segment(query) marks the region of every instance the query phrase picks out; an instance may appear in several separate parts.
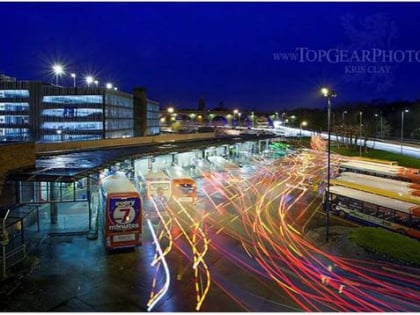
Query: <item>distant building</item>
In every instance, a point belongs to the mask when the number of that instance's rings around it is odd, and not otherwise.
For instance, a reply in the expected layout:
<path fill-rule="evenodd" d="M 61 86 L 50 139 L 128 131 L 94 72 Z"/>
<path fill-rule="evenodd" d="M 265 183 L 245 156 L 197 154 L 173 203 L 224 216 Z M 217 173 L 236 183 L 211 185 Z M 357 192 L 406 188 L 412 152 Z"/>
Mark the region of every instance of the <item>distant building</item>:
<path fill-rule="evenodd" d="M 13 78 L 2 75 L 0 79 L 0 141 L 30 141 L 43 142 L 66 141 L 87 140 L 117 138 L 138 136 L 136 130 L 141 129 L 146 131 L 141 136 L 159 134 L 159 103 L 145 99 L 146 105 L 139 111 L 134 107 L 133 95 L 116 90 L 97 87 L 64 87 L 47 84 L 37 81 L 18 81 Z M 153 118 L 157 107 L 157 127 Z"/>

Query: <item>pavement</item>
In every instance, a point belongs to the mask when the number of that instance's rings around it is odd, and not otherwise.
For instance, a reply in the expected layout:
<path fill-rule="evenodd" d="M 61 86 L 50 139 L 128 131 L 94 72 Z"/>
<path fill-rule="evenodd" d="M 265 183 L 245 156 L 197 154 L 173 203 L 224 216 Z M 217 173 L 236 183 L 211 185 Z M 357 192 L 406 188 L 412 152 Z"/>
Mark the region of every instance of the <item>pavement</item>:
<path fill-rule="evenodd" d="M 101 239 L 89 240 L 86 235 L 70 234 L 52 235 L 38 238 L 39 243 L 37 248 L 32 247 L 25 262 L 8 277 L 2 284 L 2 298 L 0 302 L 0 310 L 10 312 L 57 312 L 66 311 L 81 312 L 104 311 L 145 311 L 150 288 L 151 279 L 143 282 L 126 279 L 127 275 L 132 274 L 138 268 L 150 271 L 149 265 L 154 253 L 153 243 L 148 242 L 141 248 L 129 251 L 124 252 L 114 255 L 106 253 Z M 120 289 L 124 287 L 124 282 L 133 284 L 127 291 Z M 148 274 L 141 274 L 140 279 Z"/>
<path fill-rule="evenodd" d="M 86 221 L 81 221 L 82 225 L 78 227 L 76 222 L 62 219 L 58 224 L 66 224 L 67 229 L 61 232 L 53 225 L 48 229 L 48 220 L 41 225 L 45 228 L 38 232 L 34 229 L 25 231 L 28 255 L 25 261 L 8 272 L 8 277 L 0 283 L 0 310 L 4 312 L 146 312 L 153 285 L 155 294 L 163 287 L 165 278 L 161 267 L 160 272 L 156 274 L 156 265 L 152 267 L 151 264 L 155 256 L 155 247 L 151 233 L 145 221 L 143 225 L 142 246 L 129 250 L 123 250 L 110 253 L 105 250 L 101 230 L 97 239 L 91 239 L 86 229 Z M 177 279 L 177 274 L 172 274 L 171 290 L 166 294 L 164 303 L 158 303 L 153 311 L 165 312 L 184 311 L 194 311 L 196 298 L 193 279 L 186 275 L 181 279 Z M 224 293 L 214 288 L 208 298 L 207 308 L 212 311 L 242 311 Z M 169 265 L 179 265 L 180 257 L 172 254 L 167 257 Z M 150 218 L 156 231 L 158 220 Z"/>
<path fill-rule="evenodd" d="M 8 278 L 2 281 L 0 289 L 0 311 L 8 312 L 146 312 L 155 276 L 155 268 L 150 267 L 155 254 L 155 247 L 149 230 L 145 223 L 143 231 L 143 245 L 133 250 L 108 254 L 104 247 L 101 232 L 98 239 L 90 240 L 87 232 L 69 231 L 65 233 L 52 233 L 48 231 L 34 232 L 28 244 L 28 257 L 21 266 L 11 271 Z M 347 234 L 352 228 L 331 226 L 329 242 L 325 242 L 325 228 L 321 227 L 307 232 L 304 237 L 323 250 L 338 256 L 362 259 L 372 258 L 365 251 L 348 241 Z M 195 304 L 195 294 L 191 292 L 191 298 L 185 298 L 191 285 L 191 279 L 186 278 L 181 281 L 171 281 L 171 292 L 163 303 L 155 311 L 171 312 L 176 311 L 194 311 L 190 306 Z M 206 303 L 211 311 L 244 311 L 231 303 L 225 295 L 212 291 L 212 295 Z M 162 288 L 163 277 L 157 277 L 161 282 L 156 284 L 157 289 Z M 178 258 L 173 258 L 172 264 L 179 263 Z M 183 294 L 176 296 L 180 289 Z"/>

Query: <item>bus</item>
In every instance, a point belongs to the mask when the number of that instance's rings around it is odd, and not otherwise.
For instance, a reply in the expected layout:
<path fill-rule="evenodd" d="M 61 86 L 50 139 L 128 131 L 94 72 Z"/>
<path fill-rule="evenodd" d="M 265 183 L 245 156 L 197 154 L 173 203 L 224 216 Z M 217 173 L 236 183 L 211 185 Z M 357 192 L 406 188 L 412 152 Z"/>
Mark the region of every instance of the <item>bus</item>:
<path fill-rule="evenodd" d="M 172 195 L 172 183 L 170 178 L 165 172 L 161 171 L 155 172 L 148 172 L 144 177 L 146 185 L 146 194 L 147 198 L 166 202 L 169 201 Z"/>
<path fill-rule="evenodd" d="M 351 159 L 353 160 L 365 162 L 370 162 L 387 165 L 391 165 L 398 166 L 398 162 L 396 161 L 392 161 L 377 159 L 372 158 L 362 157 L 353 156 Z"/>
<path fill-rule="evenodd" d="M 349 172 L 342 172 L 334 181 L 342 182 L 346 182 L 351 184 L 369 187 L 373 190 L 382 190 L 399 196 L 410 197 L 420 203 L 420 184 L 396 180 L 388 178 L 383 178 L 375 176 Z M 369 192 L 378 193 L 373 191 Z M 358 190 L 364 190 L 363 188 Z M 399 199 L 394 197 L 392 198 Z"/>
<path fill-rule="evenodd" d="M 414 203 L 420 206 L 420 198 L 417 196 L 413 196 L 409 189 L 390 185 L 385 188 L 383 184 L 379 183 L 375 185 L 370 183 L 363 180 L 356 179 L 346 176 L 340 176 L 335 179 L 331 179 L 330 184 L 336 186 L 342 186 L 352 188 L 358 190 L 365 191 L 371 193 L 399 200 Z"/>
<path fill-rule="evenodd" d="M 420 239 L 420 206 L 415 204 L 378 195 L 341 186 L 329 186 L 331 211 L 335 214 L 345 218 L 349 218 L 367 225 L 383 227 L 389 230 Z"/>
<path fill-rule="evenodd" d="M 124 173 L 120 172 L 107 176 L 101 180 L 102 202 L 102 211 L 105 246 L 107 250 L 112 250 L 120 248 L 126 248 L 139 246 L 142 242 L 141 236 L 142 230 L 142 204 L 140 195 L 134 186 Z"/>
<path fill-rule="evenodd" d="M 172 193 L 172 197 L 176 200 L 183 202 L 195 202 L 197 198 L 197 188 L 196 181 L 185 172 L 184 169 L 178 166 L 169 167 L 164 170 L 168 175 L 171 180 Z"/>
<path fill-rule="evenodd" d="M 392 165 L 387 165 L 370 162 L 362 161 L 350 161 L 346 162 L 341 162 L 339 165 L 339 172 L 352 172 L 359 173 L 381 177 L 388 178 L 420 184 L 420 173 L 418 169 L 410 168 Z"/>

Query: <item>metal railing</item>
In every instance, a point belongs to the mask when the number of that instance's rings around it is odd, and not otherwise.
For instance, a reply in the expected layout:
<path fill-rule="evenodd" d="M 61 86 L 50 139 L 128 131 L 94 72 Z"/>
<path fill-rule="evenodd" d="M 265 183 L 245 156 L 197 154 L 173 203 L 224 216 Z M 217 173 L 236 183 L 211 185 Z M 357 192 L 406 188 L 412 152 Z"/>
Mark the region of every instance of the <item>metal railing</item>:
<path fill-rule="evenodd" d="M 7 270 L 21 262 L 25 259 L 27 255 L 26 246 L 27 245 L 23 244 L 19 246 L 10 251 L 6 253 L 5 259 L 1 254 L 0 265 L 2 270 Z M 3 274 L 3 278 L 5 278 L 7 274 Z M 3 264 L 5 261 L 5 267 Z"/>

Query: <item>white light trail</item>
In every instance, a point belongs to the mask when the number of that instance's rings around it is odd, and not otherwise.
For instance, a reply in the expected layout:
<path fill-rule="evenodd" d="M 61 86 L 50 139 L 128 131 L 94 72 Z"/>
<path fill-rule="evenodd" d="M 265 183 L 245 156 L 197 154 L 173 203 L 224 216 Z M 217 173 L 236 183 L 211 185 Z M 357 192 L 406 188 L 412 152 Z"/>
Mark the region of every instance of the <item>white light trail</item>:
<path fill-rule="evenodd" d="M 170 282 L 170 275 L 168 266 L 157 238 L 151 222 L 148 218 L 147 222 L 151 233 L 158 252 L 164 268 L 166 276 L 166 280 L 164 285 L 161 291 L 156 295 L 154 299 L 150 300 L 147 305 L 148 307 L 147 311 L 151 311 L 155 305 L 159 302 L 166 293 L 168 291 Z M 151 265 L 152 266 L 159 260 L 154 260 Z"/>

